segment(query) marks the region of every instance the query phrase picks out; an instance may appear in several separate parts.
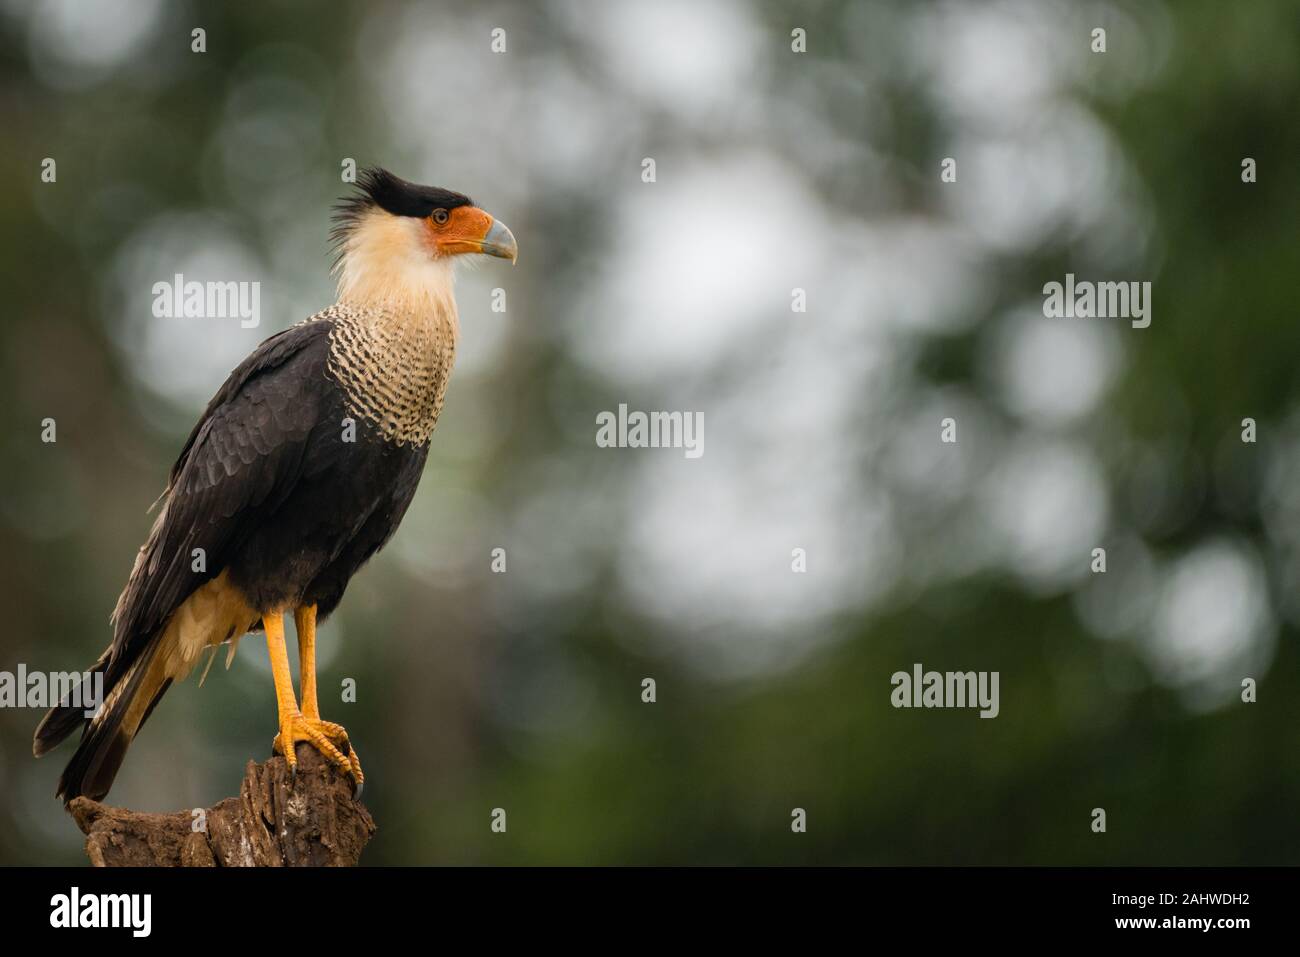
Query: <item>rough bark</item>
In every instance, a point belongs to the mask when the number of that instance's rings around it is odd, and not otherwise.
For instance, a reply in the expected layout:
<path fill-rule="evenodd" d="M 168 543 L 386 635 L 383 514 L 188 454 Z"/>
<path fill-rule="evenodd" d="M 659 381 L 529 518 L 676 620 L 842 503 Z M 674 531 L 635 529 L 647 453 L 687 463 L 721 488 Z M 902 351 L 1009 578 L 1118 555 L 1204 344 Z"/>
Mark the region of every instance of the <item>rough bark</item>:
<path fill-rule="evenodd" d="M 307 744 L 297 746 L 298 774 L 292 791 L 284 758 L 276 755 L 261 765 L 249 760 L 238 797 L 230 797 L 199 814 L 191 810 L 167 814 L 149 814 L 107 806 L 80 796 L 67 807 L 86 837 L 86 852 L 93 866 L 355 866 L 365 846 L 377 829 L 367 809 L 352 794 L 352 782 Z"/>

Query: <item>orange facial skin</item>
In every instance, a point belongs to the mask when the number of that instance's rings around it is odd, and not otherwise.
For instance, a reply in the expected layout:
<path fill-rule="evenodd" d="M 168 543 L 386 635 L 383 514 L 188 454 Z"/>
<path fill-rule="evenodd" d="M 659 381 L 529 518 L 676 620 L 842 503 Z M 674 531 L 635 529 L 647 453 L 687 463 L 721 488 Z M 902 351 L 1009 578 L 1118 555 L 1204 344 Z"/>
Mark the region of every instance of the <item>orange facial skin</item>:
<path fill-rule="evenodd" d="M 485 254 L 513 260 L 517 257 L 514 238 L 508 229 L 483 210 L 473 206 L 461 206 L 446 211 L 438 210 L 424 220 L 436 255 L 447 256 L 471 253 Z M 446 216 L 444 223 L 437 222 L 444 212 Z"/>
<path fill-rule="evenodd" d="M 449 210 L 446 222 L 439 226 L 432 215 L 426 219 L 427 226 L 431 233 L 436 248 L 441 255 L 450 255 L 479 252 L 494 219 L 483 210 L 473 206 L 461 206 Z"/>

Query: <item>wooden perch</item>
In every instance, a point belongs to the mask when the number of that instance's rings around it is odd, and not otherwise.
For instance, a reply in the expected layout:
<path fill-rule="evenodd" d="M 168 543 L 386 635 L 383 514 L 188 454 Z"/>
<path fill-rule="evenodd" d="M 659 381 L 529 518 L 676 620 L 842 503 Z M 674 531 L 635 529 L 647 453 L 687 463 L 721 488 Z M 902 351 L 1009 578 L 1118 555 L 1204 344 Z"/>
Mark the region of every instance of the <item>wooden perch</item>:
<path fill-rule="evenodd" d="M 377 827 L 366 808 L 352 796 L 352 781 L 334 768 L 311 746 L 301 743 L 297 749 L 298 769 L 295 787 L 290 791 L 288 767 L 278 754 L 260 765 L 249 760 L 238 797 L 227 798 L 202 813 L 184 811 L 168 814 L 149 814 L 107 806 L 84 797 L 75 798 L 67 808 L 87 837 L 86 852 L 93 866 L 354 866 Z"/>

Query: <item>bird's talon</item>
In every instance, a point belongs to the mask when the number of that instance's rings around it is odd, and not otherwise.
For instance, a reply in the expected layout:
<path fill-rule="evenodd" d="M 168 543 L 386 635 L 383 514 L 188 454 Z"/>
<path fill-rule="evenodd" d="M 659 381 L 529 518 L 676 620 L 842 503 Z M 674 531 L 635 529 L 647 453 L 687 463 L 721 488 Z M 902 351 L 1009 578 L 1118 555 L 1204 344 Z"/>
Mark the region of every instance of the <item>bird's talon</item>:
<path fill-rule="evenodd" d="M 280 732 L 273 741 L 273 750 L 284 755 L 291 772 L 291 782 L 296 780 L 297 761 L 294 748 L 298 742 L 308 742 L 341 771 L 351 777 L 355 786 L 364 781 L 360 765 L 343 726 L 316 718 L 310 718 L 300 713 L 292 713 L 285 718 Z M 336 746 L 335 741 L 348 750 L 346 754 Z M 291 742 L 286 748 L 285 741 Z"/>
<path fill-rule="evenodd" d="M 348 753 L 349 765 L 349 773 L 354 783 L 354 796 L 359 800 L 364 784 L 365 778 L 360 765 L 359 759 L 354 749 L 349 749 Z"/>
<path fill-rule="evenodd" d="M 319 720 L 319 730 L 336 745 L 347 745 L 349 742 L 348 734 L 344 726 L 333 722 Z"/>

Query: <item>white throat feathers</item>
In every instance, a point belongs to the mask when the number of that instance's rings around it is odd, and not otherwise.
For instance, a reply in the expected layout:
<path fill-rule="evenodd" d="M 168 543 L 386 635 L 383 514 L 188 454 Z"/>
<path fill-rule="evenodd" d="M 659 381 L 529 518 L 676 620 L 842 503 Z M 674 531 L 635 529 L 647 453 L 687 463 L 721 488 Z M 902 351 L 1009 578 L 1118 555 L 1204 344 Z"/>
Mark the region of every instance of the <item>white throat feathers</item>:
<path fill-rule="evenodd" d="M 440 315 L 446 318 L 458 336 L 460 330 L 454 295 L 453 258 L 438 255 L 423 218 L 396 216 L 375 208 L 360 217 L 344 240 L 335 270 L 338 282 L 338 302 L 366 308 L 379 308 L 409 315 L 416 320 Z"/>

